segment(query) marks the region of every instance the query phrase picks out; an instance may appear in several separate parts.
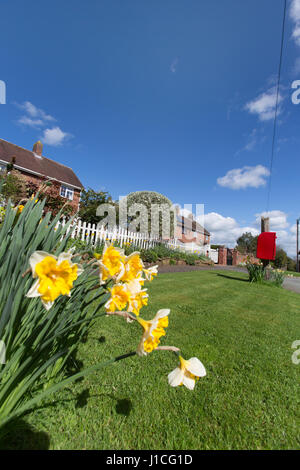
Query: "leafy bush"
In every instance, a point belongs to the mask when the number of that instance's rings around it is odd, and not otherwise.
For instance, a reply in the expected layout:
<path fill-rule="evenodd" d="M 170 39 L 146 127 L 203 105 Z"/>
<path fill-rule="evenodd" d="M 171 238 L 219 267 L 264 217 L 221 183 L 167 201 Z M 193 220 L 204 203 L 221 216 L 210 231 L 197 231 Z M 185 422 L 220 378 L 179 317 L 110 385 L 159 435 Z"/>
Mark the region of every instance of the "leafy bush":
<path fill-rule="evenodd" d="M 23 198 L 27 197 L 27 192 L 26 181 L 20 172 L 16 170 L 12 170 L 11 172 L 7 173 L 8 172 L 1 173 L 0 177 L 1 187 L 1 192 L 3 196 L 6 200 L 11 199 L 13 203 L 17 203 Z"/>
<path fill-rule="evenodd" d="M 97 216 L 97 208 L 102 204 L 109 203 L 115 206 L 109 193 L 101 191 L 97 192 L 90 188 L 84 189 L 81 193 L 79 214 L 78 214 L 82 221 L 93 224 L 98 224 L 104 217 Z"/>
<path fill-rule="evenodd" d="M 136 204 L 142 204 L 145 209 L 145 213 L 140 214 L 142 229 L 137 227 L 140 231 L 148 231 L 149 234 L 152 231 L 157 230 L 159 236 L 163 238 L 167 235 L 173 238 L 174 234 L 174 228 L 176 220 L 175 211 L 170 200 L 165 196 L 159 193 L 152 191 L 139 191 L 131 193 L 127 196 L 128 214 L 130 211 L 130 207 Z M 158 222 L 158 227 L 150 227 L 153 220 L 151 216 L 151 210 L 154 205 L 161 206 L 162 210 Z M 167 228 L 169 232 L 168 234 L 163 234 L 163 229 L 162 218 L 161 216 L 165 217 L 170 220 L 170 224 Z M 134 222 L 136 216 L 128 216 L 128 223 Z"/>
<path fill-rule="evenodd" d="M 186 254 L 185 256 L 185 260 L 188 265 L 195 265 L 196 260 L 200 259 L 199 258 L 198 255 L 194 254 Z"/>
<path fill-rule="evenodd" d="M 157 262 L 158 256 L 154 249 L 147 250 L 143 249 L 142 251 L 141 249 L 141 257 L 144 262 L 153 263 Z"/>

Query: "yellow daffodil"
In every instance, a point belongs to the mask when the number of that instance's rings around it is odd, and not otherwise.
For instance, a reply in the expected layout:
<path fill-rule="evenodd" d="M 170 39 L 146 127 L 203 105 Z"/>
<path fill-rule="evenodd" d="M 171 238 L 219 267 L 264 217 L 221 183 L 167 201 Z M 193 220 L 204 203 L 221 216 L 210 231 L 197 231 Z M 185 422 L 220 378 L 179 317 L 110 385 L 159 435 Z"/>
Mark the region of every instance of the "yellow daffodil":
<path fill-rule="evenodd" d="M 21 214 L 22 210 L 23 212 L 24 206 L 25 205 L 18 205 L 15 209 L 17 210 L 17 214 Z"/>
<path fill-rule="evenodd" d="M 164 328 L 168 327 L 168 316 L 171 310 L 167 309 L 160 309 L 151 321 L 147 321 L 137 316 L 137 321 L 140 323 L 144 330 L 142 337 L 137 350 L 137 354 L 141 356 L 146 355 L 155 349 L 159 345 L 160 341 L 160 337 L 166 335 Z"/>
<path fill-rule="evenodd" d="M 147 269 L 143 269 L 143 271 L 145 275 L 146 280 L 151 282 L 153 280 L 154 276 L 157 276 L 158 272 L 158 265 L 154 266 L 153 266 Z"/>
<path fill-rule="evenodd" d="M 42 251 L 36 251 L 31 256 L 29 261 L 32 273 L 34 279 L 38 278 L 26 295 L 28 297 L 40 297 L 43 304 L 47 310 L 49 310 L 57 297 L 61 295 L 66 295 L 71 296 L 70 292 L 73 286 L 73 283 L 83 271 L 81 265 L 71 262 L 72 252 L 62 253 L 57 257 Z"/>
<path fill-rule="evenodd" d="M 106 244 L 101 258 L 98 262 L 100 267 L 100 284 L 104 284 L 109 279 L 113 278 L 118 282 L 124 273 L 124 266 L 125 258 L 124 251 L 119 248 L 115 247 L 111 244 L 110 245 Z"/>
<path fill-rule="evenodd" d="M 137 278 L 125 284 L 130 295 L 129 303 L 128 308 L 128 312 L 133 313 L 138 316 L 142 307 L 148 303 L 148 298 L 147 289 L 142 289 L 141 286 L 143 282 L 143 278 Z"/>
<path fill-rule="evenodd" d="M 106 312 L 110 312 L 121 311 L 125 309 L 127 304 L 130 300 L 130 293 L 127 288 L 128 287 L 124 284 L 116 284 L 110 289 L 108 289 L 111 294 L 111 297 L 105 305 Z"/>
<path fill-rule="evenodd" d="M 173 388 L 179 385 L 185 385 L 188 389 L 193 390 L 195 385 L 195 381 L 199 379 L 199 377 L 203 377 L 207 374 L 204 366 L 198 358 L 193 357 L 188 360 L 183 359 L 183 357 L 179 355 L 180 366 L 175 369 L 168 375 L 168 379 L 169 383 Z"/>
<path fill-rule="evenodd" d="M 95 252 L 94 255 L 94 256 L 98 261 L 101 257 L 101 254 Z"/>
<path fill-rule="evenodd" d="M 144 266 L 144 265 L 140 257 L 140 256 L 139 252 L 133 252 L 133 253 L 126 257 L 124 269 L 125 269 L 124 273 L 120 279 L 124 282 L 128 282 L 135 279 L 140 276 L 143 270 Z"/>

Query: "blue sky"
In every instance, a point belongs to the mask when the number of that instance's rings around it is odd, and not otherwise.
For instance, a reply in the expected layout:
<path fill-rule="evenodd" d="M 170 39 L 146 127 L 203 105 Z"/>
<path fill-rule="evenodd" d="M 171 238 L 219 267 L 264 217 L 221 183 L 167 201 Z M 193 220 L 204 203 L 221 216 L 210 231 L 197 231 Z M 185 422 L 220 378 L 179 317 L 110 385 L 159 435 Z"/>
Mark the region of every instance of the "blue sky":
<path fill-rule="evenodd" d="M 1 138 L 30 149 L 39 137 L 44 143 L 44 155 L 72 167 L 85 186 L 109 191 L 114 198 L 138 190 L 155 190 L 168 196 L 173 202 L 181 204 L 205 204 L 207 228 L 213 233 L 213 242 L 233 245 L 236 238 L 247 229 L 257 232 L 257 216 L 266 210 L 268 170 L 270 161 L 274 108 L 274 88 L 278 66 L 283 6 L 283 0 L 150 0 L 34 1 L 13 0 L 0 2 L 1 79 L 7 86 L 6 105 L 0 105 Z M 295 220 L 300 214 L 297 194 L 300 174 L 299 145 L 300 141 L 299 120 L 300 106 L 292 103 L 292 82 L 300 79 L 300 0 L 289 0 L 288 5 L 280 97 L 279 120 L 270 199 L 271 229 L 277 231 L 280 243 L 293 255 L 295 250 Z"/>

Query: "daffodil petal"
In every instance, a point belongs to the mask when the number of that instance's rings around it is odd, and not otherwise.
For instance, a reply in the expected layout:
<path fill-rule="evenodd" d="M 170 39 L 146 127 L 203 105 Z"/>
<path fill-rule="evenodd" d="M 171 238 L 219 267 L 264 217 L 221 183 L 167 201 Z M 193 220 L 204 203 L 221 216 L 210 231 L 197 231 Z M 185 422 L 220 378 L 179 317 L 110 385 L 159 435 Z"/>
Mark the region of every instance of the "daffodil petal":
<path fill-rule="evenodd" d="M 201 361 L 197 358 L 196 357 L 192 357 L 192 358 L 188 360 L 187 370 L 192 374 L 198 377 L 202 377 L 206 376 L 206 370 L 204 366 Z"/>
<path fill-rule="evenodd" d="M 179 386 L 183 381 L 184 375 L 184 371 L 178 367 L 177 368 L 172 371 L 172 372 L 168 374 L 168 378 L 169 384 L 173 387 Z"/>
<path fill-rule="evenodd" d="M 50 308 L 53 306 L 54 302 L 52 301 L 50 301 L 46 302 L 42 300 L 44 299 L 41 299 L 43 304 L 47 311 L 51 309 Z"/>
<path fill-rule="evenodd" d="M 154 322 L 159 320 L 159 319 L 169 315 L 170 313 L 170 309 L 160 309 L 156 314 L 153 320 Z"/>
<path fill-rule="evenodd" d="M 193 390 L 195 386 L 195 379 L 191 378 L 184 374 L 182 382 L 184 386 L 186 386 L 189 390 Z"/>
<path fill-rule="evenodd" d="M 40 297 L 41 294 L 38 292 L 39 280 L 39 279 L 34 282 L 34 283 L 25 296 L 31 298 Z"/>

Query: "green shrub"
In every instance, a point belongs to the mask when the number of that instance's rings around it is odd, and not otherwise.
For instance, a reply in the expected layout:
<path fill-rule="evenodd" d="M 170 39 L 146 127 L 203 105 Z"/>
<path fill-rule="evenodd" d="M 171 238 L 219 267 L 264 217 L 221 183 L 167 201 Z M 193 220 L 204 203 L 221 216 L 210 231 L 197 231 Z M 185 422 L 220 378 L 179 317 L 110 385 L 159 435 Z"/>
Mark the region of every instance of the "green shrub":
<path fill-rule="evenodd" d="M 198 260 L 199 259 L 197 255 L 193 254 L 186 254 L 185 256 L 185 260 L 188 265 L 195 265 L 196 260 Z"/>
<path fill-rule="evenodd" d="M 153 251 L 153 249 L 148 250 L 144 249 L 142 250 L 141 251 L 141 258 L 144 262 L 153 263 L 157 262 L 158 258 L 158 256 L 154 249 Z"/>

